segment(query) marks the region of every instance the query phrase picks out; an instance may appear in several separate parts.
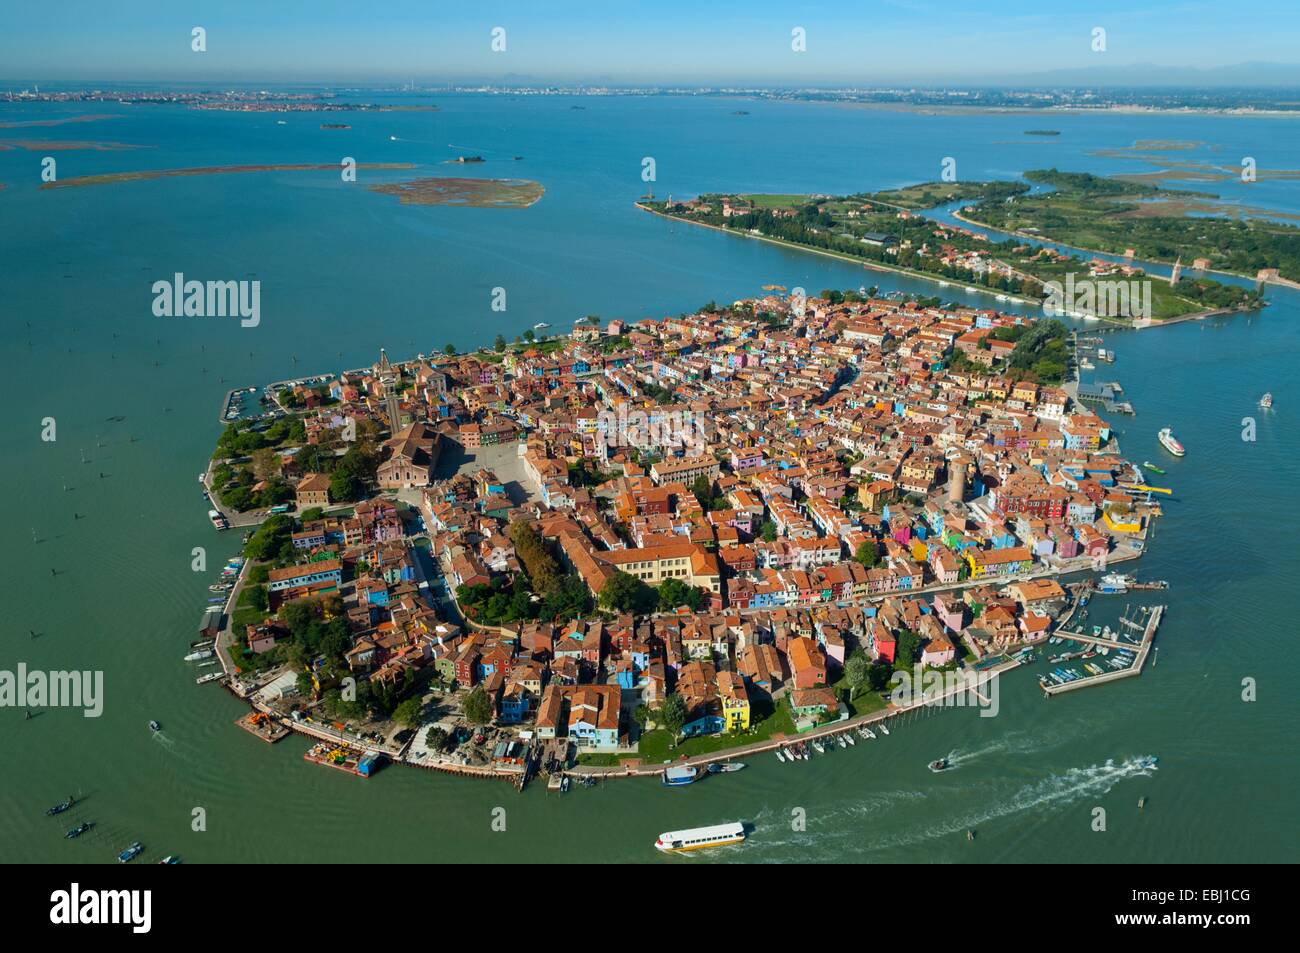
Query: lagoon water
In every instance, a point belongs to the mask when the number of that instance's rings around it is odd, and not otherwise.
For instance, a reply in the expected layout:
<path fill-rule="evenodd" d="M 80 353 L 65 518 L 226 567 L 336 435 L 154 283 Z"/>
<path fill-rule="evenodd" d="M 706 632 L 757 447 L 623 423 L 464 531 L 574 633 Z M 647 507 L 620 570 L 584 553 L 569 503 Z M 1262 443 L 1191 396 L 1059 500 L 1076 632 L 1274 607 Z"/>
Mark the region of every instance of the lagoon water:
<path fill-rule="evenodd" d="M 53 151 L 60 178 L 110 171 L 253 163 L 417 162 L 416 173 L 366 173 L 353 185 L 331 172 L 270 172 L 38 190 L 42 148 L 0 150 L 0 334 L 6 401 L 0 449 L 3 461 L 0 668 L 103 670 L 106 696 L 102 718 L 55 708 L 26 721 L 19 709 L 0 709 L 8 769 L 0 773 L 0 859 L 107 863 L 130 840 L 190 862 L 360 861 L 1048 861 L 1295 861 L 1298 851 L 1294 795 L 1300 776 L 1293 735 L 1300 673 L 1291 617 L 1300 557 L 1288 534 L 1299 464 L 1300 292 L 1272 288 L 1262 312 L 1110 337 L 1119 359 L 1095 373 L 1121 382 L 1138 415 L 1114 420 L 1125 455 L 1161 464 L 1174 491 L 1147 557 L 1128 570 L 1172 583 L 1169 593 L 1095 599 L 1091 622 L 1114 622 L 1126 603 L 1168 601 L 1155 668 L 1132 680 L 1044 700 L 1027 672 L 1003 678 L 998 717 L 947 709 L 898 724 L 892 735 L 794 766 L 760 755 L 746 771 L 677 791 L 640 779 L 557 795 L 391 767 L 367 782 L 303 762 L 304 738 L 267 746 L 232 725 L 244 706 L 214 686 L 195 686 L 185 655 L 213 575 L 191 572 L 192 548 L 206 547 L 210 566 L 238 549 L 238 536 L 209 528 L 196 480 L 217 435 L 220 401 L 228 388 L 370 363 L 382 345 L 395 357 L 513 337 L 542 320 L 561 330 L 586 313 L 639 320 L 758 293 L 764 284 L 916 291 L 993 305 L 993 299 L 666 221 L 637 211 L 643 157 L 655 158 L 657 195 L 718 190 L 845 193 L 934 179 L 949 155 L 964 179 L 1008 177 L 1042 166 L 1107 173 L 1150 169 L 1138 160 L 1089 154 L 1153 138 L 1190 144 L 1174 157 L 1232 166 L 1251 155 L 1262 168 L 1300 169 L 1300 120 L 1192 116 L 950 115 L 700 98 L 438 96 L 439 113 L 352 113 L 347 131 L 318 128 L 337 116 L 203 112 L 163 106 L 0 105 L 0 123 L 96 114 L 104 121 L 3 129 L 3 139 L 89 140 L 142 146 L 131 151 Z M 361 186 L 419 174 L 532 178 L 545 185 L 545 198 L 528 210 L 402 206 Z M 261 326 L 242 329 L 234 319 L 155 318 L 150 285 L 178 271 L 188 278 L 262 281 Z M 748 844 L 703 856 L 661 859 L 650 846 L 659 831 L 740 818 L 755 825 Z M 1281 180 L 1196 186 L 1284 213 L 1300 213 L 1300 188 Z M 1182 461 L 1164 456 L 1154 435 L 1168 424 L 1189 449 Z M 41 812 L 70 793 L 85 800 L 57 820 Z M 59 835 L 79 819 L 96 821 L 95 831 L 72 842 Z M 926 762 L 949 753 L 958 769 L 933 776 Z M 442 165 L 460 153 L 485 156 L 484 165 Z M 1243 417 L 1256 418 L 1257 440 L 1242 441 Z M 496 287 L 507 289 L 507 311 L 490 310 Z M 1243 679 L 1257 680 L 1257 701 L 1242 701 Z M 508 810 L 504 833 L 490 827 L 496 806 Z M 56 419 L 57 440 L 40 440 L 45 417 Z M 1266 389 L 1276 398 L 1270 414 L 1255 407 Z M 206 812 L 206 831 L 191 830 L 194 809 Z M 1106 809 L 1105 831 L 1094 830 L 1094 808 Z M 1024 136 L 1046 125 L 1060 137 Z"/>

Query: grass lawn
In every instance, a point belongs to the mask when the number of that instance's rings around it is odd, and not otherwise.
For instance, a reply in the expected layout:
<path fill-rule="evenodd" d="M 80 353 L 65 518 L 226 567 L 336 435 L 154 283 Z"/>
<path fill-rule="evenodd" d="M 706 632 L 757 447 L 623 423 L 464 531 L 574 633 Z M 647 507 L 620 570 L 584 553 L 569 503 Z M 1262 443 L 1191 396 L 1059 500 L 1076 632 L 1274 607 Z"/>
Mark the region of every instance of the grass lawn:
<path fill-rule="evenodd" d="M 804 205 L 808 200 L 809 196 L 805 194 L 750 194 L 742 196 L 759 208 L 778 208 Z"/>
<path fill-rule="evenodd" d="M 656 729 L 642 734 L 638 746 L 638 753 L 621 756 L 625 758 L 639 758 L 643 763 L 650 764 L 711 753 L 766 740 L 776 733 L 783 733 L 792 737 L 795 733 L 793 719 L 787 703 L 783 699 L 776 710 L 752 725 L 749 732 L 727 733 L 689 738 L 671 748 L 671 736 L 666 730 Z"/>
<path fill-rule="evenodd" d="M 618 756 L 612 753 L 588 753 L 577 755 L 577 764 L 596 767 L 614 767 L 619 764 L 619 760 Z"/>

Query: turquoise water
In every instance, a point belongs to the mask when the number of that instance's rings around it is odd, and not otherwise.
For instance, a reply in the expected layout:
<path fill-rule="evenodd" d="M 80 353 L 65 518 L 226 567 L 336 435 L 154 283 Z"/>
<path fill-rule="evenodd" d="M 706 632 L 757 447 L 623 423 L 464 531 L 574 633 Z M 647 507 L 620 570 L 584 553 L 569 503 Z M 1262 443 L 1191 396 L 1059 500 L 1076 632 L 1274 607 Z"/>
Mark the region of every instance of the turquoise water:
<path fill-rule="evenodd" d="M 0 855 L 11 860 L 104 862 L 137 837 L 152 856 L 180 852 L 188 861 L 659 860 L 649 846 L 660 830 L 739 818 L 756 825 L 745 847 L 667 862 L 845 860 L 1203 861 L 1295 860 L 1295 659 L 1287 626 L 1300 558 L 1285 534 L 1296 476 L 1300 293 L 1273 288 L 1261 313 L 1111 337 L 1119 360 L 1095 373 L 1122 382 L 1138 416 L 1114 419 L 1126 456 L 1163 465 L 1175 493 L 1138 575 L 1171 580 L 1157 666 L 1139 678 L 1043 701 L 1026 672 L 1003 680 L 1000 716 L 984 720 L 968 709 L 933 713 L 853 749 L 792 766 L 762 756 L 743 772 L 672 792 L 651 781 L 616 782 L 563 796 L 392 768 L 366 782 L 302 762 L 303 739 L 267 746 L 232 726 L 244 707 L 215 687 L 195 685 L 184 655 L 212 576 L 190 571 L 192 547 L 207 547 L 210 566 L 239 544 L 209 529 L 195 481 L 217 434 L 220 401 L 229 387 L 369 363 L 383 345 L 394 357 L 512 337 L 542 320 L 561 330 L 586 313 L 639 320 L 758 293 L 765 283 L 818 288 L 871 285 L 992 303 L 991 299 L 665 221 L 634 210 L 644 156 L 656 159 L 656 195 L 738 190 L 842 192 L 891 187 L 936 177 L 943 157 L 956 157 L 960 178 L 1008 177 L 1042 165 L 1107 173 L 1148 169 L 1135 161 L 1088 154 L 1155 138 L 1202 143 L 1176 157 L 1234 165 L 1249 154 L 1263 167 L 1300 168 L 1300 125 L 1261 118 L 1052 116 L 1061 137 L 1023 137 L 1041 117 L 941 116 L 823 106 L 680 98 L 438 98 L 440 113 L 354 113 L 349 131 L 317 128 L 334 117 L 196 112 L 159 106 L 0 107 L 0 122 L 95 112 L 119 119 L 4 131 L 2 137 L 139 143 L 139 151 L 55 151 L 60 177 L 133 169 L 253 163 L 416 161 L 418 173 L 361 173 L 362 184 L 419 174 L 533 178 L 547 188 L 529 210 L 404 207 L 327 172 L 229 175 L 38 191 L 41 151 L 0 151 L 0 332 L 6 381 L 2 563 L 7 598 L 0 635 L 0 669 L 103 669 L 107 698 L 102 718 L 52 709 L 27 722 L 15 709 L 0 710 L 13 765 L 0 782 Z M 150 285 L 179 271 L 199 280 L 255 277 L 262 282 L 262 323 L 153 317 Z M 1300 213 L 1295 183 L 1216 184 L 1213 190 L 1285 213 Z M 70 843 L 42 810 L 70 792 L 87 797 L 68 817 L 97 821 L 96 831 Z M 1168 424 L 1189 449 L 1183 461 L 1164 456 L 1154 433 Z M 951 751 L 959 769 L 936 777 L 924 765 Z M 1091 622 L 1117 619 L 1124 599 L 1098 604 Z M 468 152 L 490 160 L 468 168 L 440 163 Z M 1109 810 L 1107 832 L 1090 830 L 1094 806 Z M 1258 679 L 1258 702 L 1239 700 L 1245 677 Z M 1257 418 L 1257 441 L 1241 441 L 1242 417 Z M 57 419 L 57 441 L 40 441 L 43 417 Z M 494 287 L 507 289 L 508 311 L 490 310 Z M 507 808 L 507 831 L 490 829 L 495 806 Z M 207 831 L 190 831 L 193 808 L 206 809 Z M 1277 409 L 1265 415 L 1254 404 L 1270 389 Z M 806 830 L 791 830 L 792 809 L 806 812 Z"/>

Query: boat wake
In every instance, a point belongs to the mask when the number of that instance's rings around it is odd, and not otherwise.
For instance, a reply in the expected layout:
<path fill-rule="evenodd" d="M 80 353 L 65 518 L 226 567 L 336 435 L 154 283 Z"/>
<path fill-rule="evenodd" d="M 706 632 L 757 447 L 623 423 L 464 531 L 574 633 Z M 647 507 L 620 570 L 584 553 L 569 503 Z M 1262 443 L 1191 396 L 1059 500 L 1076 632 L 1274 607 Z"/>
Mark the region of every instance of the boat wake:
<path fill-rule="evenodd" d="M 1101 764 L 1070 769 L 1024 785 L 1006 797 L 993 793 L 991 805 L 937 820 L 929 816 L 923 824 L 888 833 L 889 808 L 904 800 L 900 792 L 887 792 L 827 811 L 809 810 L 807 832 L 792 832 L 784 814 L 763 812 L 758 818 L 758 835 L 748 841 L 746 848 L 752 855 L 780 852 L 770 860 L 778 863 L 788 858 L 787 850 L 824 853 L 838 857 L 859 852 L 905 848 L 969 831 L 1001 818 L 1047 808 L 1056 808 L 1105 795 L 1120 782 L 1135 777 L 1151 777 L 1158 769 L 1154 756 L 1134 756 L 1117 763 L 1112 758 Z M 851 816 L 869 814 L 875 823 L 870 837 L 864 838 L 860 826 L 848 822 Z"/>

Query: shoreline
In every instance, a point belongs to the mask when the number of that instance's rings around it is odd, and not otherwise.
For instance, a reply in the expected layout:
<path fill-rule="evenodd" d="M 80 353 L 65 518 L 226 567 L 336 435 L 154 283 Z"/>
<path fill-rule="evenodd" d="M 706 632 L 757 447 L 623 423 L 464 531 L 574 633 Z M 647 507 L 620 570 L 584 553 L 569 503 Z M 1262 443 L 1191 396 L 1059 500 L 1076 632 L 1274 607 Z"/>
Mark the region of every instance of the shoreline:
<path fill-rule="evenodd" d="M 1036 235 L 1019 230 L 1009 230 L 978 221 L 961 214 L 960 209 L 950 213 L 958 220 L 973 226 L 1034 241 L 1064 246 L 1087 254 L 1106 255 L 1123 258 L 1118 253 L 1101 249 L 1097 249 L 1042 235 Z M 1259 281 L 1257 278 L 1228 270 L 1209 268 L 1204 273 L 1223 275 L 1247 281 Z M 1284 287 L 1300 289 L 1300 282 L 1280 277 L 1276 279 L 1263 281 L 1264 285 L 1275 284 Z M 1143 260 L 1158 265 L 1172 268 L 1175 263 L 1164 261 L 1154 258 L 1144 258 Z M 1180 316 L 1160 323 L 1181 319 L 1187 316 Z"/>
<path fill-rule="evenodd" d="M 854 257 L 840 253 L 793 243 L 763 235 L 756 235 L 724 228 L 702 222 L 697 222 L 660 212 L 636 201 L 636 207 L 651 214 L 672 221 L 713 230 L 729 235 L 763 241 L 794 250 L 833 258 L 871 270 L 894 273 L 939 284 L 945 282 L 949 286 L 962 288 L 994 297 L 998 296 L 1030 306 L 1041 306 L 1042 302 L 1009 292 L 997 291 L 953 279 L 939 278 L 925 273 Z"/>

